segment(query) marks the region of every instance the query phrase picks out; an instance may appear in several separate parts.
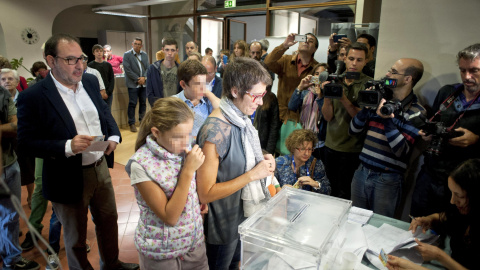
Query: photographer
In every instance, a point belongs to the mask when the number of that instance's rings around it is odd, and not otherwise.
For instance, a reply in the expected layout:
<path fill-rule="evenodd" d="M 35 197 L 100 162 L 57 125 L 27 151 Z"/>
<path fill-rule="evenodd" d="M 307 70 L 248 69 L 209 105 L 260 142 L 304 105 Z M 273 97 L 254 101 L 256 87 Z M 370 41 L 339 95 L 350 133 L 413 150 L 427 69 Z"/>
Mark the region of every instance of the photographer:
<path fill-rule="evenodd" d="M 371 210 L 378 214 L 393 217 L 401 198 L 402 184 L 408 161 L 415 138 L 419 135 L 419 128 L 423 123 L 419 116 L 421 114 L 426 115 L 425 109 L 418 103 L 417 98 L 413 92 L 413 88 L 423 75 L 423 64 L 415 59 L 399 59 L 386 74 L 387 79 L 397 79 L 397 86 L 391 89 L 393 93 L 392 99 L 400 103 L 389 102 L 390 109 L 392 104 L 397 104 L 401 107 L 386 116 L 384 111 L 390 111 L 384 105 L 386 101 L 382 99 L 376 110 L 365 107 L 351 120 L 349 133 L 353 135 L 361 134 L 367 128 L 367 134 L 360 157 L 361 164 L 355 172 L 351 185 L 352 201 L 354 206 Z"/>
<path fill-rule="evenodd" d="M 448 174 L 461 163 L 466 160 L 480 157 L 480 147 L 478 143 L 480 131 L 480 42 L 461 50 L 457 55 L 457 62 L 459 67 L 462 83 L 442 87 L 436 97 L 432 109 L 433 116 L 431 116 L 430 121 L 440 123 L 446 128 L 446 135 L 435 133 L 428 137 L 431 141 L 429 148 L 425 154 L 423 166 L 417 177 L 410 213 L 414 216 L 426 216 L 433 213 L 444 211 L 449 204 L 450 194 L 447 185 Z M 455 132 L 460 134 L 450 135 Z"/>
<path fill-rule="evenodd" d="M 332 187 L 332 195 L 350 200 L 351 182 L 354 172 L 360 163 L 358 157 L 363 145 L 363 138 L 360 136 L 356 137 L 352 137 L 348 134 L 349 124 L 351 120 L 360 110 L 357 103 L 358 94 L 360 90 L 365 90 L 365 83 L 372 79 L 361 72 L 366 63 L 365 61 L 368 51 L 364 44 L 358 43 L 354 43 L 347 48 L 347 55 L 345 59 L 346 71 L 359 74 L 358 79 L 352 79 L 346 76 L 341 79 L 338 83 L 339 87 L 343 87 L 343 93 L 339 99 L 333 99 L 326 96 L 322 108 L 322 112 L 324 119 L 328 122 L 325 145 L 325 164 L 327 176 L 330 180 Z M 321 86 L 325 89 L 327 87 L 325 84 Z"/>

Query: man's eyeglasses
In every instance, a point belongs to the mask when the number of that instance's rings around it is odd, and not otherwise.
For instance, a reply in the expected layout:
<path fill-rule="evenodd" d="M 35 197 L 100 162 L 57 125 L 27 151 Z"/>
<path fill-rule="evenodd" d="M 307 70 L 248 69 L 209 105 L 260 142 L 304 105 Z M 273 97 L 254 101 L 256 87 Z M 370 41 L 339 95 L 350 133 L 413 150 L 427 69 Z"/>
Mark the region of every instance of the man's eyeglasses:
<path fill-rule="evenodd" d="M 406 74 L 402 74 L 398 73 L 398 71 L 390 69 L 387 71 L 387 72 L 393 75 L 401 75 L 406 76 Z"/>
<path fill-rule="evenodd" d="M 246 92 L 247 96 L 248 95 L 252 98 L 253 98 L 252 102 L 255 102 L 257 98 L 261 98 L 260 99 L 264 97 L 266 95 L 267 91 L 263 92 L 262 94 L 256 95 L 252 94 L 247 91 Z"/>
<path fill-rule="evenodd" d="M 74 65 L 78 63 L 78 61 L 82 61 L 82 63 L 86 62 L 88 61 L 88 57 L 86 57 L 82 56 L 78 58 L 72 57 L 62 58 L 64 57 L 55 56 L 55 58 L 59 58 L 64 60 L 69 65 Z"/>
<path fill-rule="evenodd" d="M 302 148 L 297 148 L 295 149 L 302 153 L 308 152 L 306 153 L 310 152 L 313 152 L 313 149 L 311 148 L 306 148 L 308 149 Z"/>

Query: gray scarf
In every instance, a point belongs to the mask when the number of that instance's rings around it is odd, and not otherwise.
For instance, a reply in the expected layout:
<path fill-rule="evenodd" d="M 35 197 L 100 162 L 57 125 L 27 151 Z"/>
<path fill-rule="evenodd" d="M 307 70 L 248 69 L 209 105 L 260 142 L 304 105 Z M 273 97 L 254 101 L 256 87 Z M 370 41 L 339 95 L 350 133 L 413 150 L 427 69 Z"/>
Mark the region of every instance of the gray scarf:
<path fill-rule="evenodd" d="M 255 165 L 250 167 L 246 164 L 245 172 L 251 170 L 254 166 L 260 162 L 264 159 L 259 139 L 257 130 L 253 126 L 251 122 L 250 117 L 242 113 L 233 103 L 229 98 L 223 97 L 220 102 L 219 106 L 222 113 L 227 120 L 232 124 L 240 128 L 241 132 L 242 144 L 245 154 L 248 160 L 249 155 L 253 153 L 255 160 Z M 263 196 L 262 197 L 268 200 L 272 197 L 266 186 L 266 178 L 260 180 L 261 188 L 263 192 Z M 258 204 L 255 194 L 252 199 Z M 253 181 L 252 184 L 257 181 Z M 246 187 L 250 185 L 249 183 Z"/>

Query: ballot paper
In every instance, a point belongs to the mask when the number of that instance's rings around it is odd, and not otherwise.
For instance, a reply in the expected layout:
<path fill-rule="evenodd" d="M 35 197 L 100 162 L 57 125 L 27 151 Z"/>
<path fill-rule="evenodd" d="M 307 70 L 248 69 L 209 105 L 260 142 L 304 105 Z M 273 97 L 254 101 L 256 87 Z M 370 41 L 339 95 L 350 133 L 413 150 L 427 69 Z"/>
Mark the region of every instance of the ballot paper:
<path fill-rule="evenodd" d="M 83 151 L 81 152 L 90 152 L 99 151 L 104 152 L 107 148 L 109 144 L 109 141 L 93 141 L 89 147 L 88 147 Z"/>
<path fill-rule="evenodd" d="M 399 249 L 405 248 L 408 249 L 417 245 L 414 239 L 418 238 L 420 241 L 430 243 L 435 241 L 439 237 L 429 233 L 423 233 L 421 229 L 417 229 L 415 235 L 411 231 L 407 231 L 385 223 L 380 227 L 375 230 L 369 227 L 373 227 L 368 224 L 367 232 L 364 231 L 367 237 L 368 250 L 378 257 L 382 248 L 384 249 L 387 254 L 388 254 Z"/>
<path fill-rule="evenodd" d="M 348 221 L 351 222 L 358 223 L 363 225 L 367 223 L 369 221 L 373 214 L 373 211 L 360 208 L 356 207 L 351 207 L 348 217 Z"/>

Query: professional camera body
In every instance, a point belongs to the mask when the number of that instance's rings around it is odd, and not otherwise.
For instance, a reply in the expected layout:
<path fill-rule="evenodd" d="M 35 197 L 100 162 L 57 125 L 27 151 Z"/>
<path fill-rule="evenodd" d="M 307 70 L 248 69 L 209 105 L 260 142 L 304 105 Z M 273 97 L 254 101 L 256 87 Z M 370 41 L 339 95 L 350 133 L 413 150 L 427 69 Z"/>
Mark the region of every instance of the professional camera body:
<path fill-rule="evenodd" d="M 426 153 L 433 156 L 433 155 L 437 156 L 441 154 L 445 145 L 449 139 L 461 136 L 465 133 L 448 129 L 443 122 L 435 122 L 427 120 L 422 128 L 426 135 L 432 135 L 432 139 L 429 145 L 426 150 Z"/>
<path fill-rule="evenodd" d="M 382 98 L 386 100 L 386 101 L 380 111 L 384 115 L 389 115 L 400 109 L 401 109 L 401 102 L 397 100 L 393 100 L 393 92 L 392 88 L 395 88 L 397 85 L 397 80 L 389 78 L 383 78 L 379 80 L 370 80 L 365 84 L 365 88 L 373 88 L 370 90 L 364 90 L 359 92 L 358 99 L 358 104 L 362 107 L 369 107 L 373 109 L 377 108 Z"/>

